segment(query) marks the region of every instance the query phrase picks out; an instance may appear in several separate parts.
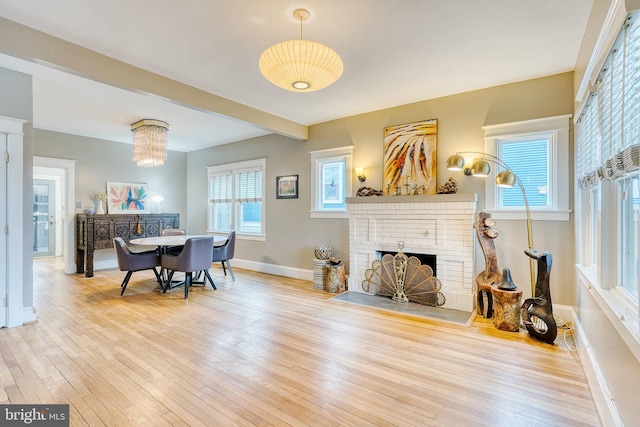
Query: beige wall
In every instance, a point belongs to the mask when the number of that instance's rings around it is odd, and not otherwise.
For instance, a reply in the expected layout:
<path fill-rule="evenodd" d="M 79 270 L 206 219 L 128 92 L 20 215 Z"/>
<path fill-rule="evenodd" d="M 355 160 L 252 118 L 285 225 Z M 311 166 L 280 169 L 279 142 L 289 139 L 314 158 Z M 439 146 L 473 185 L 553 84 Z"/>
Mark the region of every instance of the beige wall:
<path fill-rule="evenodd" d="M 188 221 L 198 229 L 205 230 L 207 217 L 206 184 L 206 166 L 267 157 L 266 196 L 267 242 L 238 241 L 236 257 L 253 261 L 283 265 L 312 271 L 313 247 L 319 243 L 331 245 L 337 255 L 348 259 L 348 221 L 344 219 L 311 219 L 309 214 L 310 204 L 310 162 L 309 151 L 350 145 L 354 146 L 353 166 L 364 166 L 367 178 L 365 185 L 380 189 L 382 184 L 382 149 L 383 127 L 433 118 L 438 118 L 438 185 L 443 184 L 451 175 L 457 179 L 461 192 L 479 193 L 480 207 L 484 207 L 484 180 L 446 170 L 445 163 L 448 156 L 460 150 L 484 151 L 484 136 L 481 126 L 568 114 L 572 114 L 573 72 L 435 99 L 350 117 L 310 126 L 308 142 L 294 140 L 274 135 L 188 153 Z M 534 238 L 538 249 L 551 251 L 555 259 L 552 274 L 552 295 L 555 303 L 573 305 L 575 301 L 573 270 L 573 221 L 536 221 L 534 225 Z M 499 222 L 500 237 L 496 241 L 500 268 L 509 267 L 517 284 L 529 295 L 528 260 L 523 251 L 527 246 L 525 221 L 503 221 Z M 275 176 L 298 173 L 300 198 L 292 200 L 276 200 L 274 192 Z M 354 192 L 361 185 L 354 175 L 353 180 Z M 481 268 L 484 261 L 479 251 Z"/>

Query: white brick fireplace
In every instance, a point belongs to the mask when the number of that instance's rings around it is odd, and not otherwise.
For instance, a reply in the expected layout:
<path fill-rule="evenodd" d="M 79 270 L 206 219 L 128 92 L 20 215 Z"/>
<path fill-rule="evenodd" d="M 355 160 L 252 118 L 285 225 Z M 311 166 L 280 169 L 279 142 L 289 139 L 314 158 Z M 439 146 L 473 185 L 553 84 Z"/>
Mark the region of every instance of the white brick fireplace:
<path fill-rule="evenodd" d="M 404 253 L 430 254 L 436 256 L 436 276 L 442 281 L 442 291 L 446 298 L 445 308 L 457 309 L 471 312 L 474 308 L 475 252 L 475 233 L 473 227 L 477 205 L 477 195 L 468 193 L 425 196 L 389 196 L 357 197 L 347 198 L 347 208 L 349 216 L 349 248 L 350 272 L 348 283 L 348 291 L 363 292 L 361 285 L 366 269 L 370 268 L 373 261 L 378 258 L 378 251 L 398 252 L 398 241 L 405 242 Z"/>

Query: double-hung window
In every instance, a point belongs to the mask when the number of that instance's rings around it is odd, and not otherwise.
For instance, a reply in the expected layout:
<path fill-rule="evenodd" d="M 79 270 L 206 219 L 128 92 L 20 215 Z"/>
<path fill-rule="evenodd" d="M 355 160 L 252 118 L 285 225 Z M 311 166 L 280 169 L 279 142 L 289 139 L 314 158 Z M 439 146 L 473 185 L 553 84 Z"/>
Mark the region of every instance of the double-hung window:
<path fill-rule="evenodd" d="M 310 213 L 312 218 L 347 218 L 346 199 L 351 193 L 351 182 L 352 146 L 310 152 L 311 160 L 312 204 Z"/>
<path fill-rule="evenodd" d="M 568 203 L 569 197 L 569 115 L 497 125 L 485 126 L 485 152 L 498 158 L 498 164 L 492 168 L 492 173 L 485 181 L 486 210 L 492 213 L 494 218 L 503 219 L 525 219 L 522 213 L 525 209 L 525 200 L 519 184 L 511 188 L 500 187 L 495 184 L 495 175 L 507 167 L 516 175 L 524 190 L 531 214 L 533 219 L 556 220 L 568 220 L 570 212 Z"/>
<path fill-rule="evenodd" d="M 637 339 L 640 335 L 640 318 L 638 308 L 640 304 L 639 288 L 640 274 L 638 263 L 640 252 L 640 229 L 638 224 L 640 212 L 640 191 L 639 187 L 640 159 L 640 12 L 634 12 L 626 16 L 621 29 L 608 52 L 591 62 L 603 65 L 586 76 L 582 86 L 593 91 L 583 95 L 584 100 L 576 120 L 576 201 L 581 208 L 577 218 L 579 226 L 577 237 L 578 248 L 586 247 L 591 250 L 580 250 L 578 260 L 582 283 L 596 290 L 598 300 L 606 303 L 624 324 L 630 329 Z"/>
<path fill-rule="evenodd" d="M 254 160 L 208 167 L 209 213 L 209 230 L 215 233 L 226 233 L 235 229 L 238 236 L 248 236 L 263 239 L 265 235 L 265 209 L 263 197 L 264 191 L 264 178 L 266 163 L 266 159 Z"/>

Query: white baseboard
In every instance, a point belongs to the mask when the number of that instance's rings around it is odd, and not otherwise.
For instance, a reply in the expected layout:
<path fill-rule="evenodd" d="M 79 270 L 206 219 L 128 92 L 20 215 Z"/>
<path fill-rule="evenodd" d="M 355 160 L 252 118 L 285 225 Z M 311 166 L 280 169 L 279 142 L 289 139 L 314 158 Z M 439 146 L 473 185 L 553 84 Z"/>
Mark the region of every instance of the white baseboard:
<path fill-rule="evenodd" d="M 248 270 L 291 278 L 303 280 L 313 281 L 313 271 L 302 269 L 284 266 L 251 261 L 234 258 L 231 262 L 232 266 Z"/>
<path fill-rule="evenodd" d="M 23 319 L 22 324 L 24 325 L 32 323 L 36 321 L 37 319 L 34 307 L 30 306 L 31 307 L 23 307 Z"/>
<path fill-rule="evenodd" d="M 574 338 L 579 356 L 592 397 L 601 422 L 601 425 L 605 427 L 623 427 L 623 423 L 614 400 L 609 391 L 602 373 L 599 367 L 596 357 L 577 316 L 570 306 L 572 314 L 571 317 L 565 317 L 565 319 L 570 319 L 574 328 Z"/>

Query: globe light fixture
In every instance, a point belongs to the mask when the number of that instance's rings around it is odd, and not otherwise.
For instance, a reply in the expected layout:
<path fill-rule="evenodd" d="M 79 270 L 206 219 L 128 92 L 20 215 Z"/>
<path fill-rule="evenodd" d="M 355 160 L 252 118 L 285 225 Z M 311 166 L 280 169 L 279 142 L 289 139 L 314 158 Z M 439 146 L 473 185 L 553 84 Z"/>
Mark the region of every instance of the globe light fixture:
<path fill-rule="evenodd" d="M 318 42 L 302 39 L 302 23 L 310 17 L 309 11 L 305 9 L 296 9 L 292 15 L 300 22 L 300 39 L 281 42 L 270 47 L 261 54 L 259 61 L 259 68 L 264 77 L 273 84 L 283 89 L 296 92 L 310 92 L 322 89 L 330 85 L 339 79 L 343 71 L 343 62 L 339 55 L 332 49 Z"/>

